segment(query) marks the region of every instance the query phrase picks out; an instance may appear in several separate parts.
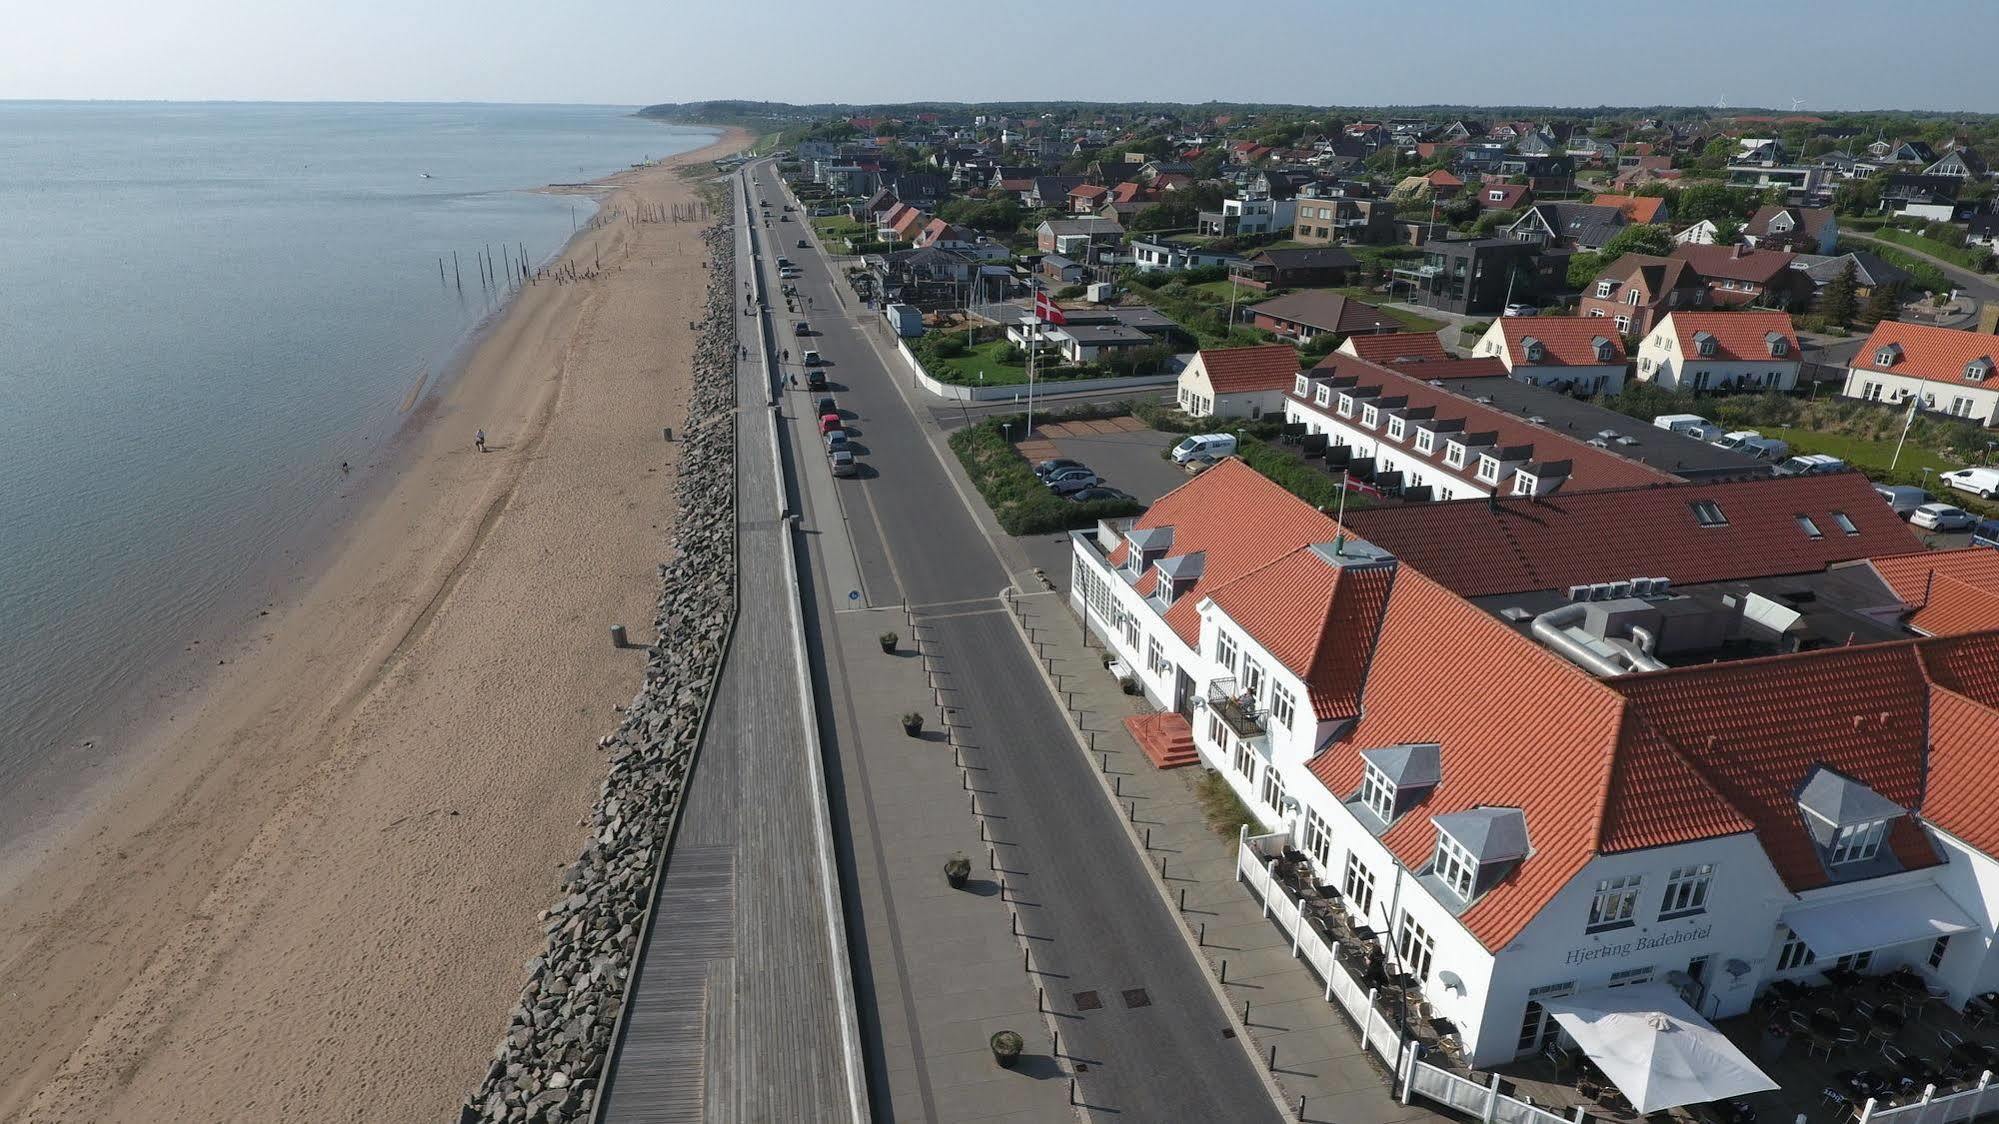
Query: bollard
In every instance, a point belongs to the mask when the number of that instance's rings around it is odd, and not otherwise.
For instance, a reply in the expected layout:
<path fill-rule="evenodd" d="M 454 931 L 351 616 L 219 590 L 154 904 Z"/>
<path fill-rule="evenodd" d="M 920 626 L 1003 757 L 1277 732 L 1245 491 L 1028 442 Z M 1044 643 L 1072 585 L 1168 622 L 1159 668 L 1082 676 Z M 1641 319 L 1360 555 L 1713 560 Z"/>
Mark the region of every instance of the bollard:
<path fill-rule="evenodd" d="M 1031 966 L 1029 960 L 1029 949 L 1023 945 L 1023 972 L 1031 974 Z"/>
<path fill-rule="evenodd" d="M 1107 773 L 1108 771 L 1108 754 L 1106 750 L 1102 755 L 1101 771 Z"/>
<path fill-rule="evenodd" d="M 1299 1118 L 1302 1122 L 1305 1117 L 1307 1099 L 1305 1095 L 1301 1095 L 1297 1112 Z"/>
<path fill-rule="evenodd" d="M 1167 872 L 1168 856 L 1161 855 L 1159 866 L 1159 874 L 1162 881 L 1167 881 Z"/>
<path fill-rule="evenodd" d="M 1060 1057 L 1059 1036 L 1059 1028 L 1053 1031 L 1053 1040 L 1051 1048 L 1051 1056 Z"/>
<path fill-rule="evenodd" d="M 996 862 L 996 848 L 989 847 L 989 868 L 994 871 L 998 870 Z"/>
<path fill-rule="evenodd" d="M 982 818 L 979 822 L 981 835 L 981 841 L 988 841 L 987 826 L 986 822 Z"/>
<path fill-rule="evenodd" d="M 1046 1013 L 1045 1002 L 1045 988 L 1041 987 L 1037 987 L 1037 1012 Z"/>
<path fill-rule="evenodd" d="M 1077 1086 L 1076 1079 L 1072 1076 L 1069 1086 L 1069 1102 L 1071 1106 L 1077 1105 Z"/>
<path fill-rule="evenodd" d="M 1094 731 L 1087 731 L 1088 746 L 1089 750 L 1095 752 L 1094 739 Z"/>
<path fill-rule="evenodd" d="M 968 772 L 961 770 L 961 788 L 966 791 L 969 791 L 969 781 Z"/>
<path fill-rule="evenodd" d="M 1147 851 L 1151 850 L 1151 830 L 1149 826 L 1146 829 L 1144 837 L 1144 847 Z"/>
<path fill-rule="evenodd" d="M 1132 801 L 1129 806 L 1128 817 L 1129 821 L 1135 823 L 1136 807 L 1135 801 Z"/>
<path fill-rule="evenodd" d="M 1242 1021 L 1246 1027 L 1254 1024 L 1251 1023 L 1251 1000 L 1245 1000 L 1242 1017 Z"/>
<path fill-rule="evenodd" d="M 1269 1062 L 1269 1068 L 1275 1072 L 1276 1067 L 1276 1053 L 1277 1047 L 1275 1042 L 1273 1042 L 1270 1049 Z"/>
<path fill-rule="evenodd" d="M 1019 936 L 1018 921 L 1018 913 L 1010 913 L 1011 919 L 1011 935 Z"/>
<path fill-rule="evenodd" d="M 1121 796 L 1121 775 L 1114 777 L 1114 795 Z"/>
<path fill-rule="evenodd" d="M 1198 923 L 1199 927 L 1197 938 L 1197 947 L 1205 947 L 1205 922 L 1203 921 Z"/>
<path fill-rule="evenodd" d="M 1219 977 L 1219 982 L 1226 984 L 1226 970 L 1229 962 L 1225 958 L 1221 961 Z"/>
<path fill-rule="evenodd" d="M 1187 888 L 1183 886 L 1179 892 L 1179 902 L 1178 907 L 1180 912 L 1185 913 L 1185 903 Z"/>
<path fill-rule="evenodd" d="M 610 630 L 611 641 L 615 649 L 622 649 L 628 647 L 627 631 L 624 625 L 611 625 Z"/>

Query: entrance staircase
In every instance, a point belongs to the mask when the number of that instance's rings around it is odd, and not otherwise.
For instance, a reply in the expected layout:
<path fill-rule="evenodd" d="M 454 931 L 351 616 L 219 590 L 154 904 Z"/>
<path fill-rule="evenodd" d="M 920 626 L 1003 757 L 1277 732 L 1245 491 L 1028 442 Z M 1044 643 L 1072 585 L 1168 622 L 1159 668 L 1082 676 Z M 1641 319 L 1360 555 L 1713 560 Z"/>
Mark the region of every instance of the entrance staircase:
<path fill-rule="evenodd" d="M 1197 764 L 1199 760 L 1188 719 L 1181 714 L 1169 712 L 1161 714 L 1138 715 L 1123 719 L 1123 723 L 1144 754 L 1157 769 L 1168 769 Z"/>

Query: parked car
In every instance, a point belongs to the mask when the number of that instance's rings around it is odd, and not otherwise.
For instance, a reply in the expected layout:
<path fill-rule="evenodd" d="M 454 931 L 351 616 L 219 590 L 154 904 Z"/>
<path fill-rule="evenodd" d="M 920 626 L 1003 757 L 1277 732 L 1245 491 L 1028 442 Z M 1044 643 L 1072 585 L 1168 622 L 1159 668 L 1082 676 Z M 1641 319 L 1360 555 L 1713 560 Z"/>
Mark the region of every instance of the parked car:
<path fill-rule="evenodd" d="M 843 421 L 837 413 L 827 413 L 820 416 L 819 421 L 819 433 L 824 434 L 829 433 L 833 430 L 844 428 Z"/>
<path fill-rule="evenodd" d="M 1916 509 L 1931 501 L 1930 495 L 1921 488 L 1909 485 L 1889 485 L 1875 484 L 1874 489 L 1900 518 L 1907 520 Z"/>
<path fill-rule="evenodd" d="M 1985 519 L 1976 524 L 1971 531 L 1970 545 L 1999 548 L 1999 519 Z"/>
<path fill-rule="evenodd" d="M 1235 453 L 1237 446 L 1237 439 L 1233 434 L 1223 433 L 1189 435 L 1174 446 L 1170 455 L 1174 462 L 1183 465 L 1197 457 L 1204 457 L 1211 460 L 1217 460 Z"/>
<path fill-rule="evenodd" d="M 1988 499 L 1999 498 L 1999 468 L 1973 467 L 1940 474 L 1940 478 L 1949 487 Z"/>
<path fill-rule="evenodd" d="M 1216 459 L 1205 456 L 1195 456 L 1184 462 L 1182 467 L 1188 475 L 1195 476 L 1219 463 Z"/>
<path fill-rule="evenodd" d="M 1052 473 L 1066 469 L 1077 469 L 1088 468 L 1083 462 L 1066 458 L 1054 458 L 1040 461 L 1034 467 L 1035 474 L 1039 477 L 1045 478 Z"/>
<path fill-rule="evenodd" d="M 1117 489 L 1103 486 L 1094 486 L 1085 488 L 1072 494 L 1069 498 L 1073 501 L 1082 502 L 1101 500 L 1128 500 L 1133 498 L 1129 494 Z"/>
<path fill-rule="evenodd" d="M 1721 428 L 1699 415 L 1685 414 L 1666 414 L 1657 416 L 1653 420 L 1653 426 L 1703 441 L 1713 441 L 1723 435 Z"/>
<path fill-rule="evenodd" d="M 813 367 L 807 370 L 806 378 L 808 390 L 823 390 L 827 388 L 827 382 L 822 368 Z"/>
<path fill-rule="evenodd" d="M 835 429 L 827 432 L 823 435 L 826 448 L 830 451 L 846 447 L 849 443 L 847 432 L 843 429 Z"/>
<path fill-rule="evenodd" d="M 830 414 L 839 414 L 839 410 L 832 396 L 821 396 L 815 403 L 815 416 L 822 416 Z"/>
<path fill-rule="evenodd" d="M 1093 471 L 1083 465 L 1075 465 L 1054 469 L 1042 477 L 1044 483 L 1051 483 L 1057 480 L 1071 477 L 1094 475 Z"/>
<path fill-rule="evenodd" d="M 808 321 L 804 320 L 799 320 L 794 322 L 793 327 L 793 334 L 800 337 L 809 336 L 813 334 Z"/>
<path fill-rule="evenodd" d="M 1788 458 L 1774 467 L 1773 474 L 1779 476 L 1818 475 L 1841 471 L 1847 467 L 1844 461 L 1832 456 L 1820 454 L 1804 454 Z"/>
<path fill-rule="evenodd" d="M 1539 311 L 1537 306 L 1519 303 L 1505 305 L 1503 316 L 1508 317 L 1528 317 L 1537 316 Z"/>
<path fill-rule="evenodd" d="M 797 239 L 797 248 L 804 249 L 809 249 L 809 245 L 808 240 L 804 238 Z"/>
<path fill-rule="evenodd" d="M 1919 507 L 1910 515 L 1909 523 L 1914 527 L 1945 532 L 1968 530 L 1978 523 L 1977 518 L 1959 507 L 1942 503 L 1928 503 Z"/>
<path fill-rule="evenodd" d="M 1744 430 L 1731 432 L 1709 443 L 1717 447 L 1743 453 L 1762 460 L 1781 461 L 1788 455 L 1789 447 L 1787 443 L 1779 439 L 1764 437 L 1755 431 Z"/>
<path fill-rule="evenodd" d="M 1048 482 L 1047 486 L 1057 495 L 1067 495 L 1097 486 L 1103 481 L 1093 473 L 1085 470 L 1071 475 L 1060 475 Z"/>
<path fill-rule="evenodd" d="M 803 352 L 803 364 L 809 368 L 823 365 L 823 359 L 820 354 L 815 350 L 808 349 Z"/>
<path fill-rule="evenodd" d="M 852 450 L 845 448 L 834 448 L 829 451 L 828 457 L 831 474 L 836 477 L 850 477 L 857 474 L 858 466 Z"/>

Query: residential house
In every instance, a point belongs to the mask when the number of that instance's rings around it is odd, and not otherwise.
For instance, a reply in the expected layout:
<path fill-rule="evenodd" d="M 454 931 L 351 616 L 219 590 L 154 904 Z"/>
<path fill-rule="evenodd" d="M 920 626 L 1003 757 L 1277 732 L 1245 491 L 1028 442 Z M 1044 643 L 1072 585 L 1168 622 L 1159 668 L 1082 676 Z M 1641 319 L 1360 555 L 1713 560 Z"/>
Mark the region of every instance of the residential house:
<path fill-rule="evenodd" d="M 1731 186 L 1767 190 L 1773 188 L 1782 188 L 1790 198 L 1806 199 L 1821 194 L 1827 189 L 1825 169 L 1814 165 L 1758 163 L 1732 163 L 1727 166 L 1727 183 Z"/>
<path fill-rule="evenodd" d="M 1069 204 L 1069 192 L 1086 181 L 1084 176 L 1050 176 L 1038 176 L 1033 179 L 1033 186 L 1025 201 L 1028 205 L 1038 208 L 1066 208 Z"/>
<path fill-rule="evenodd" d="M 1675 233 L 1673 239 L 1676 245 L 1716 245 L 1720 228 L 1712 219 L 1704 219 Z"/>
<path fill-rule="evenodd" d="M 948 177 L 943 174 L 898 172 L 886 177 L 885 187 L 899 200 L 926 211 L 933 210 L 950 197 L 950 186 Z"/>
<path fill-rule="evenodd" d="M 1461 178 L 1440 167 L 1420 176 L 1408 176 L 1399 181 L 1391 195 L 1396 198 L 1415 200 L 1447 200 L 1455 197 L 1466 185 Z"/>
<path fill-rule="evenodd" d="M 1091 273 L 1086 266 L 1061 255 L 1051 253 L 1043 256 L 1037 266 L 1037 272 L 1052 282 L 1062 286 L 1084 283 Z"/>
<path fill-rule="evenodd" d="M 1111 353 L 1151 346 L 1168 346 L 1182 334 L 1177 324 L 1153 308 L 1141 306 L 1117 306 L 1097 309 L 1085 308 L 1066 309 L 1064 324 L 1035 327 L 1017 322 L 1006 327 L 1006 339 L 1019 346 L 1026 346 L 1037 337 L 1071 363 L 1091 362 Z"/>
<path fill-rule="evenodd" d="M 1481 208 L 1487 211 L 1504 211 L 1518 209 L 1532 203 L 1532 193 L 1528 185 L 1488 181 L 1476 187 Z"/>
<path fill-rule="evenodd" d="M 1788 309 L 1800 307 L 1809 300 L 1810 286 L 1790 266 L 1795 256 L 1787 251 L 1749 248 L 1739 244 L 1731 246 L 1685 244 L 1675 248 L 1671 257 L 1688 263 L 1706 281 L 1710 303 L 1716 307 L 1737 307 L 1751 305 Z"/>
<path fill-rule="evenodd" d="M 1917 324 L 1882 321 L 1854 355 L 1842 391 L 1845 396 L 1868 401 L 1903 403 L 1913 398 L 1923 410 L 1973 420 L 1984 426 L 1999 426 L 1999 374 L 1995 374 L 1995 361 L 1999 361 L 1999 336 Z"/>
<path fill-rule="evenodd" d="M 1791 263 L 1791 268 L 1804 274 L 1811 283 L 1810 307 L 1816 308 L 1823 297 L 1826 287 L 1839 277 L 1850 264 L 1854 271 L 1854 296 L 1862 306 L 1872 297 L 1875 289 L 1886 286 L 1899 291 L 1909 284 L 1912 275 L 1867 251 L 1853 251 L 1833 256 L 1808 254 L 1797 254 Z"/>
<path fill-rule="evenodd" d="M 912 243 L 931 218 L 928 214 L 906 203 L 899 202 L 883 215 L 877 234 L 878 240 Z"/>
<path fill-rule="evenodd" d="M 1538 316 L 1529 318 L 1509 317 L 1496 318 L 1472 350 L 1473 357 L 1496 357 L 1504 364 L 1509 378 L 1578 394 L 1616 394 L 1623 389 L 1628 363 L 1620 333 L 1607 330 L 1603 319 L 1587 316 L 1565 317 Z"/>
<path fill-rule="evenodd" d="M 1124 237 L 1124 228 L 1117 222 L 1101 218 L 1045 219 L 1036 228 L 1037 249 L 1044 253 L 1059 253 L 1069 257 L 1081 259 L 1087 257 L 1084 247 L 1095 244 L 1117 245 Z"/>
<path fill-rule="evenodd" d="M 1425 257 L 1420 265 L 1397 267 L 1393 274 L 1396 285 L 1409 285 L 1409 301 L 1463 315 L 1497 315 L 1510 303 L 1531 302 L 1544 295 L 1566 290 L 1567 251 L 1545 251 L 1537 244 L 1508 237 L 1468 240 L 1431 240 L 1424 245 Z"/>
<path fill-rule="evenodd" d="M 1957 200 L 1964 181 L 1956 176 L 1891 173 L 1882 180 L 1879 209 L 1884 213 L 1912 216 L 1934 221 L 1949 221 L 1954 217 Z"/>
<path fill-rule="evenodd" d="M 1297 202 L 1293 199 L 1276 200 L 1265 196 L 1250 194 L 1239 197 L 1223 199 L 1219 210 L 1198 212 L 1199 232 L 1209 236 L 1225 237 L 1266 234 L 1291 229 L 1296 219 Z"/>
<path fill-rule="evenodd" d="M 1095 213 L 1109 196 L 1109 189 L 1099 184 L 1084 183 L 1071 188 L 1068 194 L 1068 209 L 1071 213 L 1088 215 Z"/>
<path fill-rule="evenodd" d="M 1284 392 L 1291 387 L 1301 366 L 1296 352 L 1289 343 L 1251 347 L 1201 350 L 1181 371 L 1177 385 L 1177 402 L 1180 410 L 1194 417 L 1259 418 L 1268 413 L 1282 413 Z"/>
<path fill-rule="evenodd" d="M 1283 295 L 1251 307 L 1247 310 L 1254 326 L 1303 343 L 1324 332 L 1348 335 L 1398 331 L 1400 322 L 1374 306 L 1329 290 L 1304 290 Z"/>
<path fill-rule="evenodd" d="M 1345 285 L 1358 263 L 1351 253 L 1339 247 L 1320 247 L 1259 250 L 1234 265 L 1233 272 L 1244 285 L 1258 289 L 1327 287 Z"/>
<path fill-rule="evenodd" d="M 1350 336 L 1335 349 L 1336 353 L 1356 357 L 1372 363 L 1385 365 L 1414 364 L 1449 361 L 1451 357 L 1444 349 L 1438 335 L 1432 332 L 1393 332 Z"/>
<path fill-rule="evenodd" d="M 1541 203 L 1536 204 L 1506 229 L 1510 237 L 1544 246 L 1590 251 L 1598 250 L 1628 223 L 1618 207 L 1571 203 Z"/>
<path fill-rule="evenodd" d="M 1566 155 L 1507 155 L 1500 159 L 1497 170 L 1500 175 L 1510 178 L 1522 177 L 1533 191 L 1540 194 L 1561 194 L 1573 191 L 1575 187 L 1574 178 L 1575 161 Z"/>
<path fill-rule="evenodd" d="M 1171 236 L 1133 236 L 1130 245 L 1134 268 L 1140 272 L 1174 271 L 1211 266 L 1231 267 L 1242 259 L 1232 251 L 1214 250 L 1203 244 Z"/>
<path fill-rule="evenodd" d="M 961 252 L 973 250 L 978 247 L 982 240 L 975 232 L 954 225 L 938 218 L 932 218 L 921 228 L 912 243 L 919 248 L 930 247 Z"/>
<path fill-rule="evenodd" d="M 1937 154 L 1927 143 L 1919 140 L 1891 142 L 1879 140 L 1867 145 L 1868 152 L 1878 160 L 1888 163 L 1930 165 L 1938 159 Z"/>
<path fill-rule="evenodd" d="M 1599 193 L 1591 201 L 1592 205 L 1616 208 L 1627 223 L 1642 224 L 1665 224 L 1671 221 L 1670 210 L 1664 197 L 1608 193 Z"/>
<path fill-rule="evenodd" d="M 1758 210 L 1741 229 L 1742 241 L 1753 248 L 1788 250 L 1795 253 L 1834 254 L 1839 232 L 1837 220 L 1831 208 L 1766 205 Z"/>
<path fill-rule="evenodd" d="M 1963 180 L 1983 178 L 1988 175 L 1988 169 L 1984 160 L 1973 150 L 1967 147 L 1959 147 L 1951 150 L 1923 169 L 1923 175 L 1949 176 Z"/>
<path fill-rule="evenodd" d="M 1670 312 L 1639 344 L 1636 377 L 1668 390 L 1687 389 L 1697 391 L 1731 388 L 1794 389 L 1799 369 L 1799 345 L 1788 314 L 1774 311 L 1679 311 Z"/>
<path fill-rule="evenodd" d="M 1336 198 L 1301 197 L 1295 201 L 1295 217 L 1292 228 L 1292 239 L 1306 244 L 1321 245 L 1341 243 L 1379 244 L 1394 241 L 1395 207 L 1387 200 L 1342 197 Z"/>

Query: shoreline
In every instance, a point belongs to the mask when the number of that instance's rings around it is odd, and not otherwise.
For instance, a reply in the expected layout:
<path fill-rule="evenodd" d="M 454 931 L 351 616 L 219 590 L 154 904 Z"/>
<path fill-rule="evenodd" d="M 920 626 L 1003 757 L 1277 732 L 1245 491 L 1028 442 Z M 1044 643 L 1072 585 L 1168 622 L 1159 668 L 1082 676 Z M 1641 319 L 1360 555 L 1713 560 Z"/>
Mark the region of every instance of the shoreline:
<path fill-rule="evenodd" d="M 658 355 L 626 337 L 688 335 L 661 301 L 700 303 L 705 272 L 684 251 L 704 224 L 608 224 L 580 228 L 553 258 L 601 252 L 607 269 L 597 280 L 526 287 L 460 345 L 461 360 L 430 380 L 319 537 L 335 545 L 316 557 L 280 563 L 250 607 L 239 641 L 201 645 L 226 663 L 184 690 L 150 692 L 143 709 L 153 725 L 83 786 L 84 811 L 33 846 L 0 889 L 0 988 L 16 1018 L 0 1035 L 21 1061 L 0 1089 L 0 1117 L 56 1120 L 201 1115 L 203 1106 L 262 1104 L 265 1118 L 375 1118 L 380 1112 L 337 1097 L 360 1083 L 413 1109 L 449 1111 L 514 996 L 516 963 L 479 955 L 536 936 L 549 864 L 574 857 L 574 816 L 585 812 L 604 763 L 587 753 L 636 672 L 603 644 L 599 614 L 654 586 L 672 498 L 631 494 L 672 470 L 674 450 L 658 442 L 658 422 L 679 425 L 689 349 Z M 421 993 L 460 999 L 446 1026 L 406 1040 L 445 1079 L 392 1090 L 391 1062 L 364 1076 L 325 1063 L 340 1018 L 296 1010 L 314 999 L 350 1016 L 360 990 L 378 1033 Z M 398 953 L 410 960 L 364 979 L 310 891 L 356 893 L 383 874 L 421 881 L 426 897 L 370 912 L 393 915 L 396 949 L 425 930 L 441 938 Z M 547 665 L 524 679 L 541 706 L 483 735 L 502 742 L 536 725 L 588 733 L 557 745 L 464 745 L 427 727 L 430 716 L 472 723 L 510 697 L 463 700 L 535 660 Z M 591 186 L 601 202 L 692 197 L 679 172 L 752 142 L 737 129 L 664 163 L 616 172 Z M 499 818 L 456 869 L 439 858 L 441 821 L 484 821 L 482 801 L 508 806 L 533 829 Z M 626 512 L 638 516 L 613 545 L 586 534 Z M 476 459 L 456 428 L 486 427 L 493 453 Z M 521 632 L 521 651 L 480 652 L 483 640 Z M 216 1058 L 221 1038 L 255 1046 L 254 1057 Z M 490 899 L 439 909 L 469 882 Z M 297 977 L 253 1004 L 242 993 Z M 565 564 L 583 571 L 550 584 Z"/>

